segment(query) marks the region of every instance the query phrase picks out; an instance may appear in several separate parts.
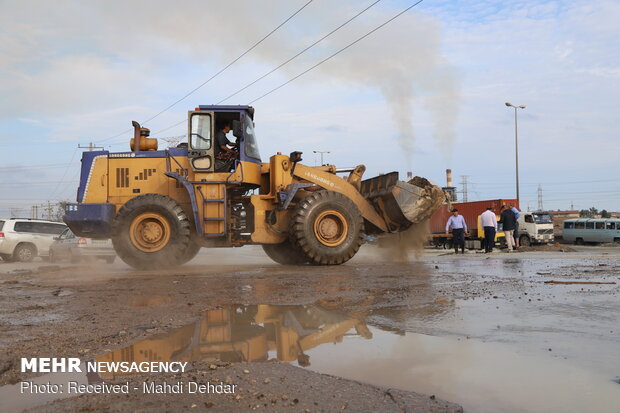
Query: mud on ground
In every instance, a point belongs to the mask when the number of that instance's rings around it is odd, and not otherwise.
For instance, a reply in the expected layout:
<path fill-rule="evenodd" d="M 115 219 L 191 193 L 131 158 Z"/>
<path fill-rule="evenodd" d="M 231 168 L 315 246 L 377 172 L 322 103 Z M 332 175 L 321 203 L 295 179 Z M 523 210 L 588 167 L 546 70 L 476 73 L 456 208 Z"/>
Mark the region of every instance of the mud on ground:
<path fill-rule="evenodd" d="M 543 285 L 544 279 L 582 279 L 619 280 L 620 266 L 618 249 L 605 250 L 585 249 L 575 255 L 561 252 L 536 252 L 517 254 L 467 254 L 463 256 L 439 256 L 440 252 L 430 251 L 419 261 L 396 263 L 383 260 L 381 251 L 370 248 L 346 265 L 334 267 L 285 267 L 272 264 L 258 249 L 245 248 L 223 252 L 204 251 L 191 263 L 174 271 L 135 271 L 120 263 L 109 266 L 96 264 L 51 266 L 36 262 L 17 272 L 14 264 L 0 264 L 0 380 L 0 384 L 11 384 L 32 376 L 19 371 L 19 357 L 78 357 L 89 360 L 153 336 L 193 323 L 201 312 L 233 305 L 269 304 L 280 305 L 318 305 L 322 308 L 337 309 L 382 330 L 405 334 L 410 332 L 434 335 L 474 336 L 477 332 L 437 324 L 436 320 L 455 312 L 455 302 L 475 302 L 482 306 L 500 305 L 521 306 L 528 312 L 534 305 L 543 306 L 556 299 L 561 290 Z M 206 406 L 188 396 L 148 398 L 138 395 L 126 397 L 84 396 L 63 400 L 41 407 L 39 411 L 103 410 L 106 405 L 116 412 L 148 403 L 171 410 L 180 405 L 229 410 L 235 406 L 249 407 L 254 402 L 264 408 L 287 411 L 280 395 L 299 400 L 299 406 L 290 406 L 293 411 L 332 411 L 340 402 L 350 411 L 387 411 L 398 406 L 406 411 L 429 411 L 458 411 L 459 407 L 416 393 L 393 391 L 318 374 L 283 363 L 232 364 L 213 371 L 196 361 L 191 372 L 201 380 L 237 378 L 241 387 L 255 389 L 244 403 L 224 397 L 209 401 L 220 405 Z M 618 285 L 605 288 L 573 289 L 566 298 L 569 303 L 573 296 L 595 300 L 617 297 Z M 481 340 L 488 340 L 503 332 L 497 331 L 480 333 Z M 617 308 L 608 308 L 611 324 L 617 315 Z M 162 380 L 163 376 L 149 375 L 151 380 Z M 270 383 L 261 383 L 260 378 L 272 378 Z M 250 369 L 250 376 L 238 372 Z"/>

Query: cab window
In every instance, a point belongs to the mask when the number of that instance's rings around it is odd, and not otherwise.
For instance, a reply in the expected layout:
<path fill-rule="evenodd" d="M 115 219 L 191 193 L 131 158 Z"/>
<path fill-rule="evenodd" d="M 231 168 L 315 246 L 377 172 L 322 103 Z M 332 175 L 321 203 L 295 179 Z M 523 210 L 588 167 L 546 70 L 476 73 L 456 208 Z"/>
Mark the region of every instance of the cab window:
<path fill-rule="evenodd" d="M 614 222 L 607 222 L 606 225 L 606 229 L 609 230 L 613 230 L 615 229 L 615 225 Z"/>
<path fill-rule="evenodd" d="M 592 222 L 586 222 L 585 227 L 587 229 L 594 229 L 594 223 Z"/>
<path fill-rule="evenodd" d="M 254 124 L 253 120 L 248 116 L 246 115 L 244 119 L 244 148 L 246 156 L 260 161 L 261 160 L 257 142 L 255 135 Z"/>
<path fill-rule="evenodd" d="M 532 215 L 526 215 L 524 219 L 526 223 L 534 223 L 534 219 Z"/>
<path fill-rule="evenodd" d="M 564 222 L 564 228 L 567 229 L 573 229 L 574 227 L 574 222 Z"/>
<path fill-rule="evenodd" d="M 604 229 L 604 222 L 596 222 L 595 225 L 595 229 Z"/>
<path fill-rule="evenodd" d="M 191 116 L 191 133 L 190 144 L 192 149 L 207 150 L 211 148 L 212 144 L 211 128 L 212 122 L 211 115 L 196 113 Z"/>

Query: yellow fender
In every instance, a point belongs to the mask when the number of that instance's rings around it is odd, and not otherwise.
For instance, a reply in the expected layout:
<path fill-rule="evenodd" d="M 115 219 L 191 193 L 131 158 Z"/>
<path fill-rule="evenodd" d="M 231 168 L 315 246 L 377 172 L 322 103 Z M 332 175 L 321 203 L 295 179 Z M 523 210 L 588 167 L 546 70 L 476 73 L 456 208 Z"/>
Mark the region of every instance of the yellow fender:
<path fill-rule="evenodd" d="M 296 177 L 313 183 L 325 189 L 343 194 L 355 203 L 363 217 L 384 232 L 389 232 L 386 222 L 377 212 L 369 201 L 351 184 L 344 179 L 337 176 L 331 173 L 297 163 L 293 173 Z"/>

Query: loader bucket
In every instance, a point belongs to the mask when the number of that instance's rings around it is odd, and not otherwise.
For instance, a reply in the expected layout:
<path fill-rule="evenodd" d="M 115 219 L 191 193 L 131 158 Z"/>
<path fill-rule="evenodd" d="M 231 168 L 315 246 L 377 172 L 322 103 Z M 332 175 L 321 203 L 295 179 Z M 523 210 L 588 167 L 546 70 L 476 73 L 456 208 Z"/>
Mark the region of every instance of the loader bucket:
<path fill-rule="evenodd" d="M 362 181 L 360 191 L 375 207 L 388 223 L 390 230 L 396 232 L 405 230 L 413 224 L 418 224 L 431 217 L 433 213 L 439 209 L 446 199 L 444 191 L 439 187 L 431 184 L 424 178 L 416 177 L 408 182 L 400 181 L 398 177 L 398 171 Z"/>

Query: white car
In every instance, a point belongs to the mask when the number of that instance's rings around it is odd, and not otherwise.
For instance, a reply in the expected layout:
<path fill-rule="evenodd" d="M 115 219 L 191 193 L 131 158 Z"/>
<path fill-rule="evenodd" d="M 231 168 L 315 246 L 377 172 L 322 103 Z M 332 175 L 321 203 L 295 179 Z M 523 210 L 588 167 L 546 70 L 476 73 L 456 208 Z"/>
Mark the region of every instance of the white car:
<path fill-rule="evenodd" d="M 48 257 L 50 247 L 56 237 L 68 227 L 65 224 L 56 222 L 32 219 L 14 218 L 8 219 L 0 219 L 0 257 L 5 261 L 15 261 L 27 262 L 32 261 L 35 257 L 40 256 L 44 258 Z"/>
<path fill-rule="evenodd" d="M 96 259 L 97 258 L 105 260 L 108 263 L 112 264 L 117 256 L 110 239 L 99 240 L 81 237 L 76 237 L 68 227 L 60 236 L 55 237 L 49 251 L 49 257 L 51 262 L 56 262 L 65 259 L 74 263 L 83 260 L 90 258 Z"/>

